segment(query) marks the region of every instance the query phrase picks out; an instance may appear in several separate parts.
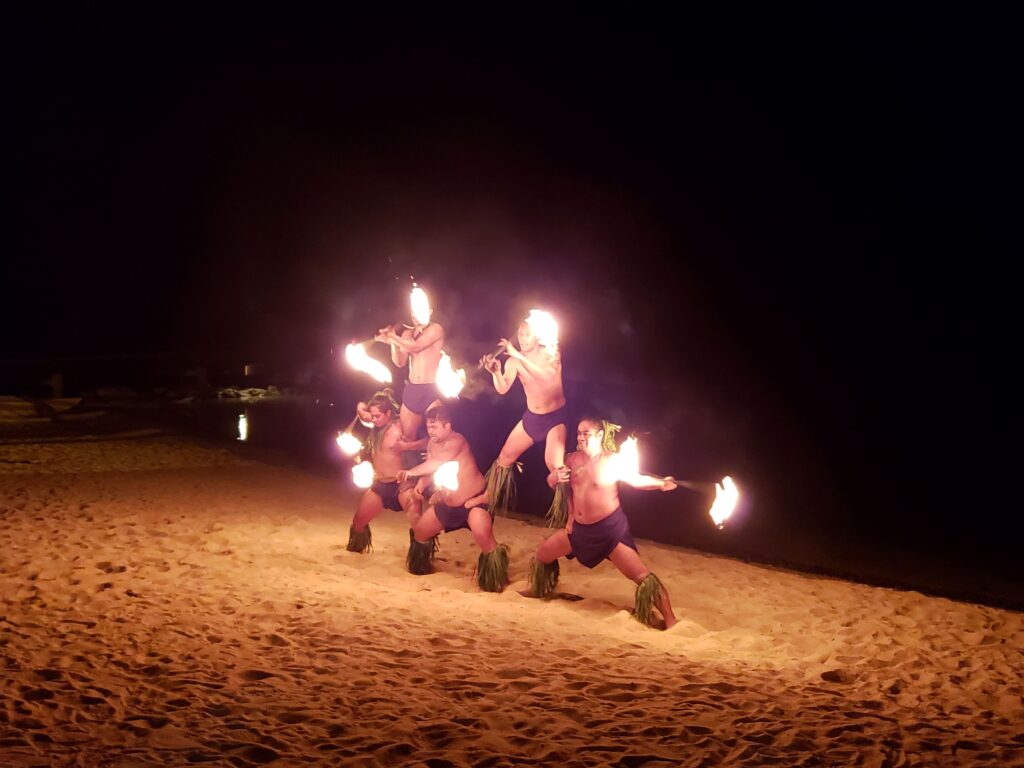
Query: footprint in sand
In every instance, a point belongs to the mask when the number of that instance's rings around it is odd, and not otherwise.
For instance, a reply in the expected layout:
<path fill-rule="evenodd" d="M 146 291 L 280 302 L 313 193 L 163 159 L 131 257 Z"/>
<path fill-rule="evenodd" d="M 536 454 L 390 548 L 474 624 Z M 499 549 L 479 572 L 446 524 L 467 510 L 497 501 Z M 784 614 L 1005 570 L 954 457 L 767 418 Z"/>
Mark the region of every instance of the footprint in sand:
<path fill-rule="evenodd" d="M 240 677 L 244 680 L 254 682 L 277 676 L 273 673 L 256 669 L 249 669 L 251 670 L 246 670 L 240 673 Z"/>

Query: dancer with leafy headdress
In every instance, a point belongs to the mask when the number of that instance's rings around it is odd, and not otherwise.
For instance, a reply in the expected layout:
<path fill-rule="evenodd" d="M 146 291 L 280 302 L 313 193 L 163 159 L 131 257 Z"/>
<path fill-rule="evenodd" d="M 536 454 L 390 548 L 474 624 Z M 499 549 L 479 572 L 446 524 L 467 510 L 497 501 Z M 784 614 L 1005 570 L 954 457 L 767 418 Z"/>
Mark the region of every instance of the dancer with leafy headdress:
<path fill-rule="evenodd" d="M 568 525 L 547 538 L 538 548 L 530 573 L 530 597 L 547 597 L 553 594 L 558 580 L 558 557 L 574 558 L 587 568 L 593 568 L 607 558 L 622 572 L 637 584 L 634 616 L 643 623 L 651 626 L 654 608 L 661 613 L 667 630 L 677 622 L 671 606 L 667 589 L 644 564 L 639 555 L 618 496 L 618 482 L 625 482 L 636 488 L 669 491 L 678 486 L 672 477 L 659 478 L 620 471 L 615 436 L 620 428 L 606 421 L 588 417 L 579 422 L 577 433 L 577 451 L 568 456 L 565 467 L 552 471 L 548 483 L 570 482 L 570 516 Z"/>
<path fill-rule="evenodd" d="M 426 423 L 429 439 L 426 462 L 398 474 L 401 479 L 417 478 L 417 492 L 423 495 L 430 494 L 425 510 L 412 529 L 407 565 L 410 572 L 420 575 L 432 572 L 438 534 L 468 528 L 481 551 L 478 561 L 477 582 L 483 591 L 500 592 L 508 581 L 508 547 L 498 544 L 493 535 L 492 518 L 485 490 L 485 482 L 465 438 L 453 430 L 449 411 L 443 404 L 427 410 Z M 432 475 L 447 462 L 457 462 L 457 489 L 438 489 L 431 493 L 428 488 Z"/>
<path fill-rule="evenodd" d="M 402 468 L 402 451 L 422 449 L 426 441 L 410 442 L 404 440 L 397 416 L 399 408 L 389 387 L 377 392 L 366 402 L 357 403 L 356 414 L 363 421 L 373 425 L 362 448 L 362 460 L 371 462 L 374 470 L 374 482 L 361 498 L 351 524 L 347 550 L 362 553 L 372 548 L 372 536 L 369 524 L 384 509 L 405 512 L 411 525 L 420 517 L 422 500 L 415 496 L 412 482 L 400 483 L 397 477 Z"/>
<path fill-rule="evenodd" d="M 498 456 L 487 473 L 487 489 L 495 511 L 504 515 L 512 509 L 515 499 L 515 480 L 513 472 L 521 455 L 536 442 L 545 442 L 545 462 L 550 473 L 563 466 L 565 455 L 567 408 L 563 389 L 561 360 L 557 345 L 557 330 L 546 332 L 553 322 L 549 315 L 534 310 L 519 326 L 517 334 L 519 345 L 518 349 L 507 339 L 501 338 L 499 355 L 508 355 L 503 367 L 496 354 L 484 355 L 479 364 L 492 375 L 493 385 L 499 394 L 507 393 L 517 378 L 522 382 L 527 402 L 527 409 L 508 437 Z M 546 517 L 551 527 L 563 527 L 567 521 L 567 486 L 556 482 L 554 499 Z"/>

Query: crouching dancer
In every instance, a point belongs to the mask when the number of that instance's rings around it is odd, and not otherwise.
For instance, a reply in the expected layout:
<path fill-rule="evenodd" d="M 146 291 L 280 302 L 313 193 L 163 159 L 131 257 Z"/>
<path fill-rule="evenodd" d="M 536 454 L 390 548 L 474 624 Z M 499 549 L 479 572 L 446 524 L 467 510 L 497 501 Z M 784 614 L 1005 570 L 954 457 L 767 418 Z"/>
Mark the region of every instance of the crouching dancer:
<path fill-rule="evenodd" d="M 617 426 L 590 417 L 579 422 L 577 433 L 577 451 L 567 457 L 566 467 L 549 474 L 549 485 L 568 480 L 570 484 L 569 520 L 565 529 L 557 531 L 539 546 L 531 570 L 529 596 L 548 597 L 553 593 L 558 580 L 558 557 L 576 558 L 586 568 L 593 568 L 607 558 L 625 575 L 637 583 L 635 617 L 647 625 L 651 624 L 653 607 L 660 612 L 668 629 L 677 623 L 666 589 L 640 558 L 618 496 L 618 483 L 620 479 L 640 489 L 672 490 L 678 486 L 670 476 L 663 479 L 645 476 L 620 477 L 616 456 L 617 448 L 614 438 Z"/>
<path fill-rule="evenodd" d="M 433 561 L 438 534 L 465 528 L 469 529 L 481 551 L 478 561 L 477 583 L 483 591 L 500 592 L 508 581 L 508 547 L 497 543 L 493 535 L 491 514 L 485 491 L 485 481 L 478 468 L 468 443 L 463 436 L 453 430 L 447 406 L 437 405 L 426 411 L 426 426 L 428 434 L 427 459 L 420 465 L 399 473 L 399 479 L 418 478 L 416 492 L 422 495 L 428 492 L 431 475 L 446 462 L 458 462 L 457 490 L 437 489 L 424 504 L 426 509 L 412 528 L 407 566 L 411 573 L 422 575 L 433 571 Z"/>
<path fill-rule="evenodd" d="M 416 447 L 417 443 L 408 443 L 403 440 L 401 428 L 397 417 L 399 409 L 391 389 L 387 388 L 378 392 L 366 403 L 357 404 L 356 412 L 360 419 L 373 424 L 363 449 L 364 460 L 372 461 L 374 473 L 374 482 L 361 498 L 351 524 L 347 551 L 363 553 L 372 547 L 372 536 L 369 524 L 384 508 L 395 511 L 404 511 L 412 526 L 421 515 L 421 499 L 416 498 L 412 482 L 400 483 L 398 477 L 402 462 L 402 452 Z"/>

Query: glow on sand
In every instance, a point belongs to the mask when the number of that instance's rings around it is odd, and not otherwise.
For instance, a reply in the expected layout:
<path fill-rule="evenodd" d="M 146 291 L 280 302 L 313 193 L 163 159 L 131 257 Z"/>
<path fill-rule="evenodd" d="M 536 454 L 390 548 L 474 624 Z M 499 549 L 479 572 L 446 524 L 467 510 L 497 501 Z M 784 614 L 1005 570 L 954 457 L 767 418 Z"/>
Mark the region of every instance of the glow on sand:
<path fill-rule="evenodd" d="M 445 398 L 453 398 L 458 396 L 466 383 L 466 374 L 464 369 L 455 370 L 450 357 L 446 352 L 442 352 L 436 375 L 436 385 Z"/>
<path fill-rule="evenodd" d="M 343 453 L 348 456 L 353 456 L 359 452 L 362 448 L 362 443 L 350 432 L 346 431 L 338 434 L 336 442 Z"/>
<path fill-rule="evenodd" d="M 346 360 L 354 369 L 367 374 L 379 382 L 391 383 L 393 379 L 390 369 L 384 364 L 368 355 L 362 344 L 348 344 L 345 353 Z"/>
<path fill-rule="evenodd" d="M 451 491 L 457 491 L 459 486 L 458 477 L 458 472 L 459 466 L 457 461 L 450 461 L 442 464 L 435 472 L 433 478 L 435 486 L 439 489 L 445 489 Z"/>
<path fill-rule="evenodd" d="M 359 462 L 352 466 L 352 475 L 354 484 L 360 488 L 369 488 L 372 486 L 374 477 L 374 470 L 371 462 Z"/>
<path fill-rule="evenodd" d="M 739 499 L 739 492 L 731 477 L 725 476 L 720 483 L 716 484 L 715 489 L 716 497 L 709 511 L 710 516 L 717 527 L 721 529 L 734 511 Z"/>

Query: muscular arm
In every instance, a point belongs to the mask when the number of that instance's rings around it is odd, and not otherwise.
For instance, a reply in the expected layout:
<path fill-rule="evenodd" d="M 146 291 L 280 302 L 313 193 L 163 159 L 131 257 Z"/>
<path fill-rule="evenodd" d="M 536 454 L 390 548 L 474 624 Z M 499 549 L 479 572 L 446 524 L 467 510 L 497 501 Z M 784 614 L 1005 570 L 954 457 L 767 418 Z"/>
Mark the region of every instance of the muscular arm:
<path fill-rule="evenodd" d="M 514 360 L 509 360 L 505 362 L 503 371 L 499 360 L 498 370 L 492 372 L 492 380 L 495 388 L 498 394 L 502 395 L 508 392 L 515 380 L 517 373 L 516 364 Z"/>
<path fill-rule="evenodd" d="M 396 344 L 391 342 L 389 336 L 389 343 L 391 350 L 391 357 L 394 364 L 399 368 L 403 368 L 408 362 L 409 356 L 408 352 L 404 351 Z"/>
<path fill-rule="evenodd" d="M 400 440 L 396 441 L 395 445 L 397 449 L 403 451 L 422 450 L 427 447 L 429 440 L 425 438 L 413 441 L 406 441 Z"/>
<path fill-rule="evenodd" d="M 392 331 L 387 337 L 394 349 L 399 349 L 406 354 L 415 354 L 427 348 L 438 341 L 443 343 L 444 335 L 443 329 L 440 325 L 431 323 L 416 340 L 411 338 L 411 334 L 399 336 Z"/>
<path fill-rule="evenodd" d="M 560 482 L 569 482 L 571 475 L 571 471 L 575 468 L 577 452 L 573 452 L 565 457 L 565 466 L 556 468 L 550 472 L 547 478 L 548 485 L 553 489 Z"/>
<path fill-rule="evenodd" d="M 464 438 L 448 440 L 445 444 L 430 452 L 426 461 L 408 470 L 399 473 L 400 479 L 419 477 L 431 475 L 443 464 L 449 461 L 457 460 L 465 444 Z"/>
<path fill-rule="evenodd" d="M 377 342 L 388 344 L 391 352 L 391 357 L 394 364 L 399 368 L 404 367 L 408 360 L 408 354 L 400 349 L 391 339 L 398 336 L 394 333 L 394 325 L 389 325 L 379 330 L 375 338 Z"/>
<path fill-rule="evenodd" d="M 560 368 L 560 356 L 557 354 L 549 359 L 548 366 L 544 366 L 537 363 L 525 356 L 520 352 L 510 345 L 508 345 L 509 353 L 512 358 L 527 371 L 536 376 L 546 376 L 549 372 L 548 368 L 558 371 Z"/>
<path fill-rule="evenodd" d="M 641 474 L 631 478 L 623 478 L 622 481 L 635 488 L 642 490 L 660 490 L 667 491 L 675 489 L 677 485 L 676 481 L 670 477 L 661 478 L 654 476 Z"/>

